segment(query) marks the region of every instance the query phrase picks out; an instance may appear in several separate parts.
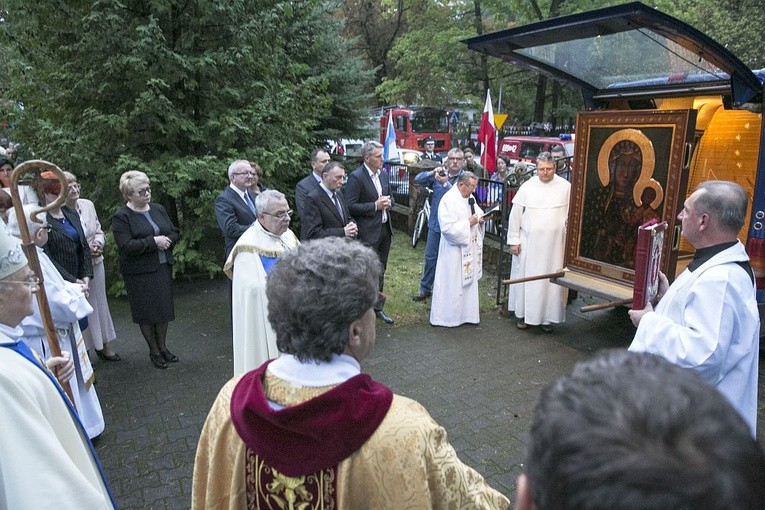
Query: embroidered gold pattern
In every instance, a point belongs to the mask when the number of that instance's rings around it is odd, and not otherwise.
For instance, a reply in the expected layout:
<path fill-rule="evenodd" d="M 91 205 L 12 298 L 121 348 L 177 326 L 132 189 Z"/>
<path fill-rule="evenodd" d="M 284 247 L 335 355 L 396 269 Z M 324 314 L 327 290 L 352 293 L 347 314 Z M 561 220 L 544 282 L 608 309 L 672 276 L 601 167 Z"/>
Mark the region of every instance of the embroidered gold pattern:
<path fill-rule="evenodd" d="M 265 464 L 251 449 L 246 448 L 246 488 L 247 508 L 254 510 L 266 509 L 271 510 L 332 510 L 336 508 L 335 497 L 335 490 L 336 477 L 335 468 L 329 468 L 310 475 L 295 477 L 289 477 Z"/>

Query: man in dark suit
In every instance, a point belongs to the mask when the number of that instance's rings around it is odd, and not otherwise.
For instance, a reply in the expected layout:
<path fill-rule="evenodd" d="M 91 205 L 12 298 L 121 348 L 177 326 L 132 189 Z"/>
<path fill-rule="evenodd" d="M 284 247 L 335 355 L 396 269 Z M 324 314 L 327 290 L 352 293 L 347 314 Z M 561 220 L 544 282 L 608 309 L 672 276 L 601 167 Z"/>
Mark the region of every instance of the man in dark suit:
<path fill-rule="evenodd" d="M 309 193 L 304 202 L 304 215 L 301 220 L 301 241 L 326 237 L 357 237 L 357 227 L 349 212 L 341 190 L 345 177 L 345 170 L 342 164 L 336 161 L 330 161 L 324 168 L 322 174 L 322 180 L 318 187 Z"/>
<path fill-rule="evenodd" d="M 295 206 L 302 221 L 304 214 L 304 208 L 305 200 L 308 194 L 319 187 L 322 177 L 322 172 L 324 168 L 330 161 L 329 153 L 324 148 L 315 148 L 311 154 L 311 160 L 312 172 L 298 183 L 295 190 Z"/>
<path fill-rule="evenodd" d="M 385 297 L 382 293 L 384 285 L 384 272 L 386 268 L 393 232 L 390 210 L 393 206 L 394 202 L 390 192 L 389 178 L 387 172 L 382 171 L 383 161 L 383 147 L 379 142 L 370 141 L 365 143 L 362 149 L 363 164 L 352 172 L 345 187 L 345 196 L 351 215 L 355 218 L 358 228 L 358 239 L 373 248 L 379 256 L 383 269 L 380 278 L 380 297 L 374 307 L 376 316 L 389 325 L 395 321 L 383 311 Z"/>
<path fill-rule="evenodd" d="M 225 253 L 224 264 L 238 239 L 256 220 L 256 213 L 254 203 L 255 196 L 248 189 L 252 186 L 255 171 L 247 160 L 236 160 L 230 164 L 228 169 L 229 185 L 215 200 L 215 213 L 219 227 L 223 233 L 225 241 Z"/>

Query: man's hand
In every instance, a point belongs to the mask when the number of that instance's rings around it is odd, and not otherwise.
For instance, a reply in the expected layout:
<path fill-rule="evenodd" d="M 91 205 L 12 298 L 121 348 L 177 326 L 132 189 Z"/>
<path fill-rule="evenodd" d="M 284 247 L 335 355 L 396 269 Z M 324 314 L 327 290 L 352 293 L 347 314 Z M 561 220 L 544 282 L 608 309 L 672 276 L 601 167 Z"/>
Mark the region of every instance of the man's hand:
<path fill-rule="evenodd" d="M 509 248 L 511 254 L 516 255 L 520 255 L 521 251 L 521 245 L 519 244 L 515 245 L 510 245 Z"/>
<path fill-rule="evenodd" d="M 354 238 L 357 236 L 358 230 L 357 226 L 355 222 L 349 222 L 344 228 L 345 236 L 347 237 Z"/>
<path fill-rule="evenodd" d="M 629 310 L 628 314 L 634 326 L 638 327 L 640 322 L 645 314 L 654 310 L 650 302 L 649 302 L 643 310 Z M 666 282 L 666 276 L 665 278 Z"/>
<path fill-rule="evenodd" d="M 433 170 L 435 180 L 442 185 L 444 185 L 448 180 L 448 173 L 443 166 L 440 166 Z M 443 176 L 439 173 L 444 172 Z"/>
<path fill-rule="evenodd" d="M 658 288 L 657 293 L 653 301 L 654 304 L 658 303 L 665 294 L 669 287 L 669 283 L 667 278 L 665 274 L 659 271 L 659 284 Z"/>
<path fill-rule="evenodd" d="M 387 196 L 383 195 L 378 198 L 375 202 L 375 209 L 378 210 L 384 210 L 389 208 L 391 204 L 390 196 Z"/>
<path fill-rule="evenodd" d="M 480 217 L 476 214 L 474 214 L 469 217 L 469 223 L 472 227 L 473 226 L 479 223 L 480 219 Z"/>
<path fill-rule="evenodd" d="M 61 356 L 49 358 L 45 363 L 48 368 L 55 376 L 60 383 L 63 384 L 69 381 L 74 374 L 75 368 L 69 352 L 64 351 Z"/>

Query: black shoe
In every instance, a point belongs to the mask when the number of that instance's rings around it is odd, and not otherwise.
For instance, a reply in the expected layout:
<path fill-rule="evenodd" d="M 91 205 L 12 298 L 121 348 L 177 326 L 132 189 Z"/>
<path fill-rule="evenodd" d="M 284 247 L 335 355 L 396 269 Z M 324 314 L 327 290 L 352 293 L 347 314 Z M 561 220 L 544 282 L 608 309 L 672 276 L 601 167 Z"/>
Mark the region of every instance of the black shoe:
<path fill-rule="evenodd" d="M 425 300 L 432 295 L 432 291 L 427 291 L 421 290 L 418 294 L 412 297 L 412 300 L 416 302 L 420 302 Z"/>
<path fill-rule="evenodd" d="M 151 361 L 156 368 L 161 369 L 165 369 L 167 368 L 167 364 L 161 353 L 153 354 L 155 353 L 150 353 L 150 357 Z"/>
<path fill-rule="evenodd" d="M 382 320 L 387 324 L 393 324 L 394 322 L 395 321 L 382 310 L 377 310 L 375 313 L 377 317 L 378 318 Z"/>
<path fill-rule="evenodd" d="M 110 361 L 116 362 L 121 360 L 121 357 L 116 353 L 111 354 L 113 355 L 107 355 L 103 353 L 103 350 L 96 350 L 96 354 L 101 360 Z"/>
<path fill-rule="evenodd" d="M 175 363 L 180 361 L 178 357 L 166 349 L 165 351 L 161 351 L 160 353 L 162 357 L 167 362 L 171 363 Z"/>

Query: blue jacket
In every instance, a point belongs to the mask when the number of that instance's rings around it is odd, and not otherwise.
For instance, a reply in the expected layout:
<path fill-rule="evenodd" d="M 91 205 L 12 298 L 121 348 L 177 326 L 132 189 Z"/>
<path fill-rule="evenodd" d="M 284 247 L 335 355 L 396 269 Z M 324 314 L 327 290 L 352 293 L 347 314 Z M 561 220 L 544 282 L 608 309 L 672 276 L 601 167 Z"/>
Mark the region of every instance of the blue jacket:
<path fill-rule="evenodd" d="M 453 185 L 463 171 L 461 168 L 458 173 L 450 177 L 446 183 L 442 185 L 436 180 L 432 170 L 423 171 L 417 174 L 414 180 L 415 184 L 431 189 L 433 193 L 431 200 L 431 210 L 428 227 L 435 232 L 440 232 L 440 227 L 438 219 L 438 207 L 443 196 Z"/>

